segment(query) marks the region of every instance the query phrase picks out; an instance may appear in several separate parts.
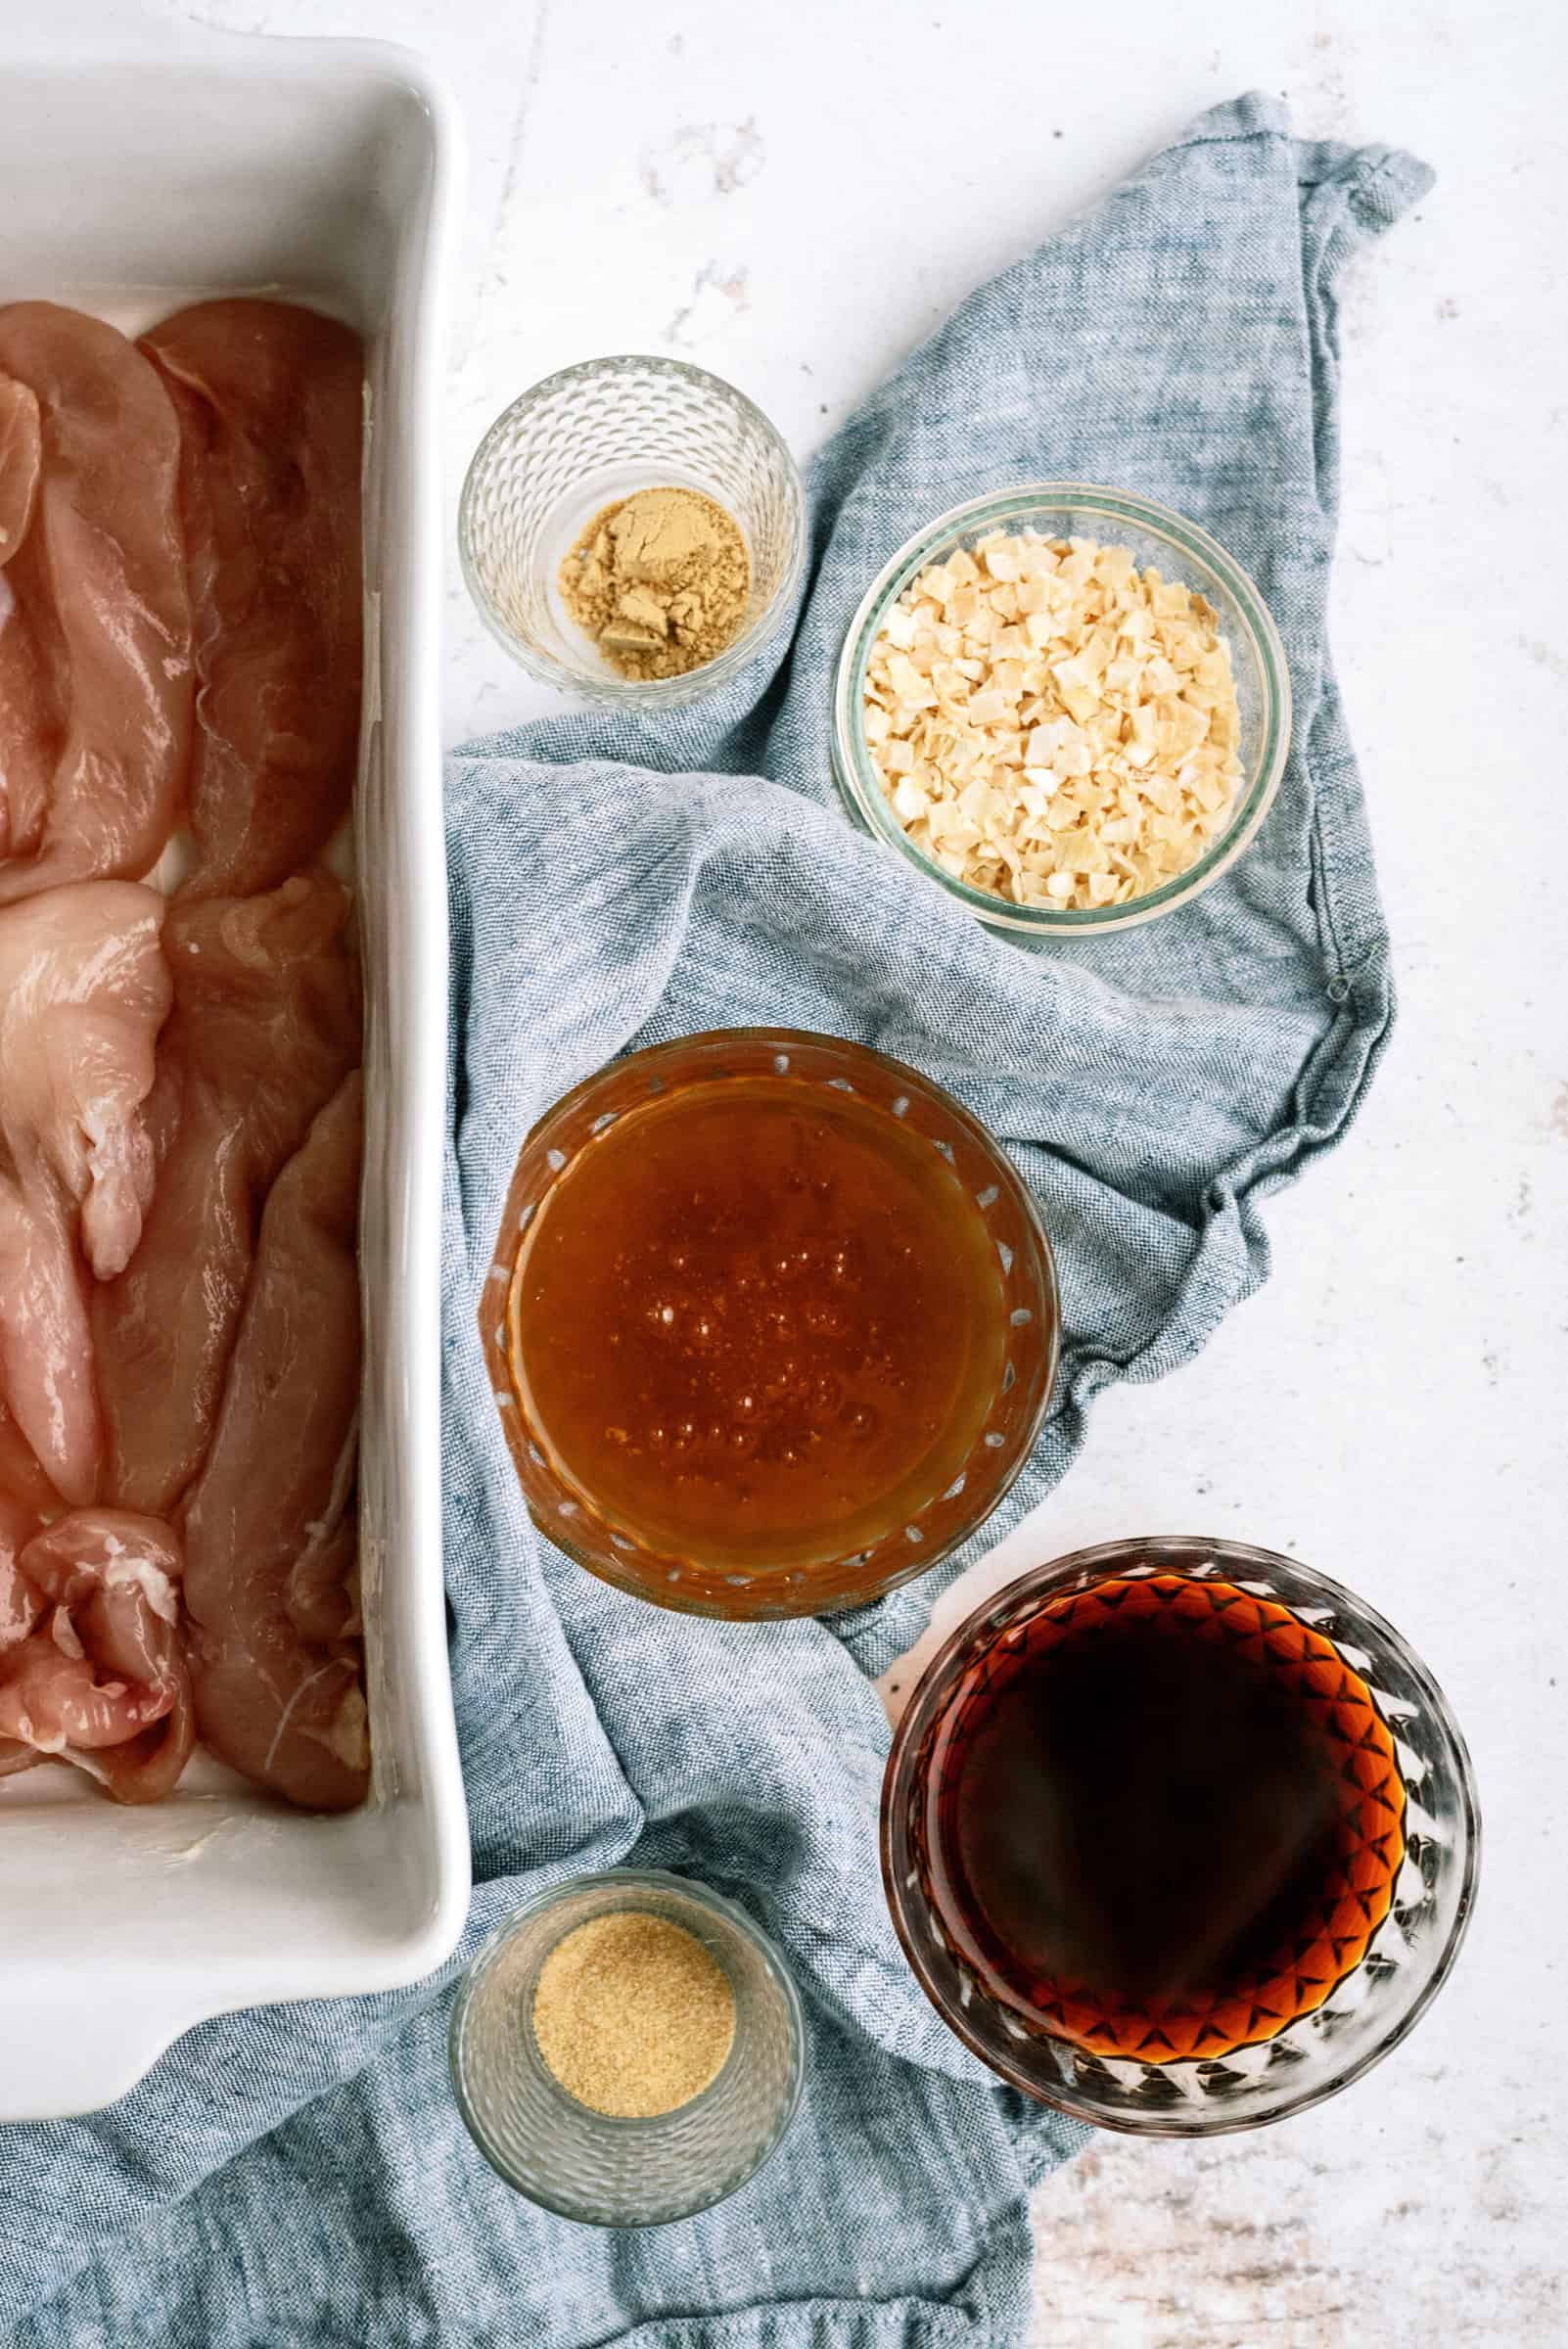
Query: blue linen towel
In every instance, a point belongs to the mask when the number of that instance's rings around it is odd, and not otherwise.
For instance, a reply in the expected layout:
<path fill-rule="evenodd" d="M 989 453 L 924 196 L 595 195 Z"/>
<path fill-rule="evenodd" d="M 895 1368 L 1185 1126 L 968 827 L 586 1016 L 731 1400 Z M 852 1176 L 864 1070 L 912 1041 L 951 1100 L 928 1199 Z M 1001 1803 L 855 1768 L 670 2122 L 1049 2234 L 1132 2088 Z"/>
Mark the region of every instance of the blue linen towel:
<path fill-rule="evenodd" d="M 1425 167 L 1397 152 L 1293 141 L 1281 107 L 1257 96 L 1216 109 L 1102 205 L 971 299 L 829 444 L 811 468 L 811 552 L 793 647 L 706 706 L 650 721 L 572 715 L 472 748 L 448 771 L 454 945 L 452 1104 L 444 1228 L 446 1535 L 454 1675 L 479 1886 L 464 1950 L 525 1895 L 561 1874 L 630 1859 L 692 1872 L 744 1900 L 787 1948 L 810 2012 L 810 2084 L 799 2123 L 771 2166 L 730 2202 L 695 2221 L 628 2236 L 571 2227 L 511 2196 L 469 2146 L 446 2091 L 443 2040 L 455 1968 L 410 1994 L 228 2017 L 191 2035 L 117 2107 L 83 2123 L 0 2130 L 0 2328 L 14 2349 L 279 2349 L 283 2343 L 669 2349 L 993 2349 L 1023 2332 L 1031 2255 L 1026 2191 L 1084 2133 L 996 2085 L 936 2021 L 901 1961 L 880 1900 L 873 1828 L 887 1727 L 868 1677 L 916 1633 L 938 1578 L 835 1625 L 715 1626 L 665 1615 L 599 1586 L 538 1540 L 522 1509 L 480 1357 L 474 1312 L 520 1137 L 553 1097 L 619 1049 L 712 1026 L 777 1020 L 865 1039 L 950 1085 L 1014 1153 L 1059 1248 L 1067 1338 L 1058 1407 L 1008 1516 L 1062 1475 L 1098 1388 L 1177 1366 L 1267 1269 L 1259 1201 L 1345 1130 L 1388 1032 L 1392 998 L 1363 806 L 1323 641 L 1336 482 L 1334 285 L 1347 258 L 1424 192 Z M 994 940 L 839 816 L 827 777 L 829 681 L 845 623 L 871 575 L 916 526 L 960 497 L 1042 476 L 1115 482 L 1154 494 L 1205 522 L 1254 574 L 1280 626 L 1293 671 L 1297 736 L 1279 802 L 1249 856 L 1197 905 L 1120 939 L 1029 955 Z"/>

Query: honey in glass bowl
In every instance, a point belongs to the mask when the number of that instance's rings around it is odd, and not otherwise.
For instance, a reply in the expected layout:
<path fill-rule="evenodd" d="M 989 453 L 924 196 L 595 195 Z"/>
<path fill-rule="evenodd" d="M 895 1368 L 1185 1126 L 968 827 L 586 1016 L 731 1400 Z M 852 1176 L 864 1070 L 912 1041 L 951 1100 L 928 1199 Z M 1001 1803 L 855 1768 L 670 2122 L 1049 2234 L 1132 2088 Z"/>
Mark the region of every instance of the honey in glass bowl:
<path fill-rule="evenodd" d="M 526 1142 L 495 1256 L 507 1310 L 484 1330 L 498 1398 L 530 1508 L 543 1532 L 595 1572 L 669 1605 L 726 1615 L 792 1614 L 855 1603 L 930 1565 L 992 1510 L 1023 1463 L 1048 1400 L 1058 1317 L 1048 1246 L 1018 1176 L 965 1111 L 914 1072 L 854 1045 L 786 1031 L 735 1031 L 657 1048 L 613 1065 L 557 1106 Z"/>

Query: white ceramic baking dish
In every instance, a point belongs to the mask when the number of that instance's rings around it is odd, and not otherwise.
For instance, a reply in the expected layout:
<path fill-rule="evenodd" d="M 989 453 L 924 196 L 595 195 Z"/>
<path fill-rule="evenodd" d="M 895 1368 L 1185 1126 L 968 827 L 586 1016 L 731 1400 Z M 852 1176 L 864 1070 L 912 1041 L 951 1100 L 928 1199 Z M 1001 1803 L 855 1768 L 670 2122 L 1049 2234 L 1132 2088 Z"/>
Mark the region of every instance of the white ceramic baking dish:
<path fill-rule="evenodd" d="M 439 1508 L 438 1225 L 444 1086 L 446 935 L 437 676 L 441 561 L 438 418 L 441 388 L 442 266 L 459 160 L 450 107 L 416 58 L 375 42 L 192 36 L 133 55 L 40 54 L 9 61 L 0 163 L 0 300 L 40 295 L 93 309 L 134 332 L 184 301 L 223 292 L 271 291 L 333 310 L 365 333 L 370 360 L 365 513 L 367 617 L 365 728 L 353 831 L 367 975 L 367 1144 L 361 1254 L 367 1336 L 360 1509 L 375 1788 L 361 1812 L 332 1819 L 290 1814 L 198 1756 L 175 1797 L 145 1812 L 117 1810 L 65 1769 L 41 1769 L 0 1786 L 0 2120 L 61 2116 L 100 2107 L 131 2087 L 177 2035 L 200 2020 L 252 2004 L 382 1990 L 420 1978 L 447 1958 L 460 1932 L 469 1891 L 468 1835 L 448 1680 Z"/>

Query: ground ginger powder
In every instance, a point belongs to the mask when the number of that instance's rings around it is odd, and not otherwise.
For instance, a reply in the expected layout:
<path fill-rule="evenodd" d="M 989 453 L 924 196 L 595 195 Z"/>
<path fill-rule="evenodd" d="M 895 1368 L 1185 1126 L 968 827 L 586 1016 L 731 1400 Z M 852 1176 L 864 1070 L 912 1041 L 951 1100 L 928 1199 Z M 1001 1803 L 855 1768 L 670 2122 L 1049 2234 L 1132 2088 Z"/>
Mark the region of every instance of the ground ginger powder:
<path fill-rule="evenodd" d="M 685 1928 L 648 1911 L 623 1911 L 596 1916 L 565 1935 L 540 1967 L 531 2020 L 539 2054 L 560 2085 L 582 2104 L 612 2117 L 647 2118 L 672 2111 L 695 2097 L 719 2073 L 735 2034 L 735 1999 L 728 1977 L 707 1949 Z"/>
<path fill-rule="evenodd" d="M 610 665 L 630 680 L 645 681 L 679 676 L 716 658 L 740 632 L 750 592 L 751 567 L 747 544 L 732 515 L 708 495 L 685 486 L 648 487 L 605 507 L 583 530 L 562 563 L 558 581 L 569 614 L 596 642 Z"/>

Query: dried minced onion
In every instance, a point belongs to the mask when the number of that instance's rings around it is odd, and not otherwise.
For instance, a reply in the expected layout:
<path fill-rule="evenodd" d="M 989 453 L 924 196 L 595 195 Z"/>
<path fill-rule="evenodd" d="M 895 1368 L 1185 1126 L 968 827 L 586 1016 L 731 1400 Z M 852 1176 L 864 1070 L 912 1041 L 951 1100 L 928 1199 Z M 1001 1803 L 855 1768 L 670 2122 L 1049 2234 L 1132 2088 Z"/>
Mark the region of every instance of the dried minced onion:
<path fill-rule="evenodd" d="M 863 719 L 868 752 L 893 809 L 911 840 L 959 880 L 1017 904 L 1055 908 L 1107 906 L 1138 897 L 1190 869 L 1225 827 L 1242 775 L 1235 681 L 1214 609 L 1199 595 L 1151 568 L 1139 572 L 1130 549 L 1000 530 L 922 571 L 888 614 L 868 656 Z"/>

